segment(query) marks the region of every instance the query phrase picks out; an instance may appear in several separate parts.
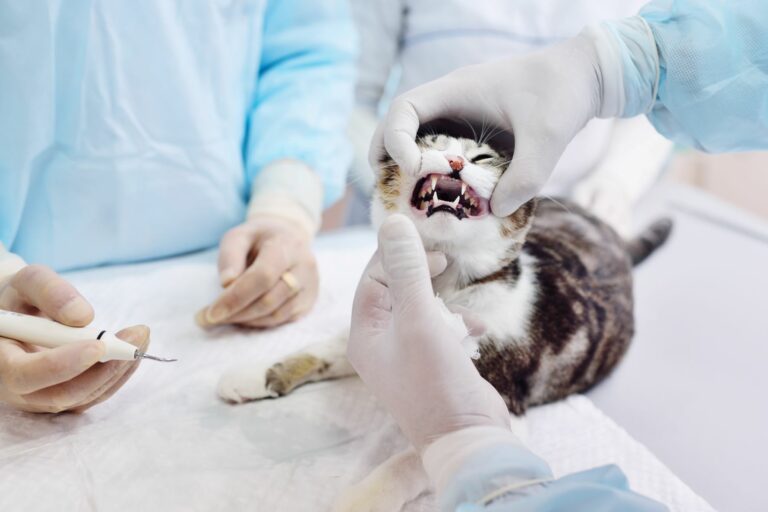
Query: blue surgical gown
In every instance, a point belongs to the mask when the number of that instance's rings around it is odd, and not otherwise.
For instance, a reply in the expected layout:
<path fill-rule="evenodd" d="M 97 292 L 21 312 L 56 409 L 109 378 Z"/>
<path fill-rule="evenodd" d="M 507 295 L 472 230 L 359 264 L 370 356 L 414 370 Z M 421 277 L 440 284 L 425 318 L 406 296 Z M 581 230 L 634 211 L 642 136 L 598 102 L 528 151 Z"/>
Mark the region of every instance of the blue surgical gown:
<path fill-rule="evenodd" d="M 626 116 L 642 113 L 641 105 L 650 106 L 649 118 L 660 133 L 682 144 L 710 152 L 720 152 L 768 149 L 768 4 L 763 0 L 655 0 L 642 9 L 640 15 L 648 23 L 656 43 L 639 32 L 624 32 L 618 25 L 614 26 L 623 45 L 624 78 L 628 109 Z M 648 62 L 640 54 L 650 55 L 657 52 L 660 70 L 657 96 L 647 101 L 637 97 L 654 88 L 657 73 L 637 72 L 636 65 Z"/>
<path fill-rule="evenodd" d="M 624 474 L 614 465 L 604 466 L 554 479 L 549 467 L 544 461 L 521 445 L 507 445 L 489 446 L 473 454 L 452 477 L 439 501 L 439 510 L 447 512 L 658 512 L 668 511 L 667 507 L 632 491 Z M 487 503 L 482 503 L 483 497 L 496 496 Z"/>
<path fill-rule="evenodd" d="M 272 161 L 289 158 L 304 162 L 322 177 L 326 205 L 338 198 L 343 190 L 349 155 L 344 135 L 353 95 L 356 45 L 347 0 L 64 0 L 32 1 L 0 0 L 0 242 L 30 262 L 47 263 L 58 270 L 162 257 L 214 246 L 224 231 L 242 221 L 253 177 Z"/>
<path fill-rule="evenodd" d="M 764 0 L 658 0 L 647 5 L 640 13 L 653 33 L 655 42 L 633 24 L 606 24 L 618 37 L 622 55 L 627 110 L 623 113 L 628 117 L 647 111 L 650 120 L 662 134 L 677 141 L 706 151 L 717 152 L 768 148 L 768 6 Z M 463 512 L 546 512 L 550 511 L 589 512 L 651 512 L 667 510 L 664 506 L 631 491 L 623 474 L 614 466 L 601 467 L 554 479 L 546 463 L 521 446 L 493 447 L 472 456 L 453 477 L 447 491 L 441 498 L 441 510 Z M 660 67 L 657 97 L 646 97 L 656 86 L 657 72 L 649 73 L 648 64 L 658 56 Z M 485 504 L 477 502 L 491 492 L 519 484 L 515 489 Z"/>

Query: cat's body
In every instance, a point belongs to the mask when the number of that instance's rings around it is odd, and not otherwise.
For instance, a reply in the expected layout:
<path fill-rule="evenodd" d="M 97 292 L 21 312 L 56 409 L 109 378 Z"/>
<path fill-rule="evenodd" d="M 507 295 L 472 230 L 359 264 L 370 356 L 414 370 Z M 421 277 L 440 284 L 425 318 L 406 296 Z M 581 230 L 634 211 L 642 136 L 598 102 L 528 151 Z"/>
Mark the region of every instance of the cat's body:
<path fill-rule="evenodd" d="M 507 218 L 497 218 L 489 213 L 488 199 L 506 164 L 505 158 L 486 144 L 442 135 L 422 138 L 422 170 L 418 176 L 407 176 L 388 158 L 383 159 L 373 206 L 374 224 L 393 212 L 411 215 L 427 250 L 444 252 L 450 264 L 433 282 L 434 291 L 449 307 L 458 306 L 471 310 L 487 328 L 483 337 L 466 341 L 481 374 L 500 392 L 512 413 L 522 415 L 527 407 L 557 400 L 595 385 L 617 365 L 634 335 L 631 267 L 646 257 L 667 238 L 671 225 L 667 220 L 656 223 L 634 242 L 626 243 L 609 226 L 571 202 L 542 199 L 530 201 Z M 218 392 L 226 399 L 236 401 L 282 395 L 303 383 L 354 374 L 345 357 L 346 337 L 313 345 L 270 367 L 242 369 L 223 377 Z M 415 478 L 413 458 L 397 459 L 392 471 L 380 471 L 360 485 L 339 510 L 393 510 L 414 497 L 414 485 L 381 508 L 360 506 L 388 478 L 395 478 L 404 466 L 411 469 L 410 482 Z"/>

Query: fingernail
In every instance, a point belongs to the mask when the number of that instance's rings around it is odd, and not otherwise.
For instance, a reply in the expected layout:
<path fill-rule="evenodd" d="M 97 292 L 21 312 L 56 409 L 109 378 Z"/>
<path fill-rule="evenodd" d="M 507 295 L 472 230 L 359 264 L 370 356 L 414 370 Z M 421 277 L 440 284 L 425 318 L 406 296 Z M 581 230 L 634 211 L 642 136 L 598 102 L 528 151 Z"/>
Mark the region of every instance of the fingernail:
<path fill-rule="evenodd" d="M 203 308 L 195 314 L 194 318 L 198 326 L 203 327 L 208 327 L 209 323 L 207 319 L 207 308 Z"/>
<path fill-rule="evenodd" d="M 206 316 L 206 320 L 211 324 L 216 324 L 222 321 L 229 316 L 229 311 L 225 306 L 221 305 L 217 305 L 213 307 L 208 309 Z"/>
<path fill-rule="evenodd" d="M 105 349 L 104 343 L 100 341 L 96 341 L 85 347 L 80 353 L 80 359 L 81 367 L 88 368 L 100 360 L 104 353 Z"/>
<path fill-rule="evenodd" d="M 230 268 L 226 268 L 220 272 L 220 282 L 223 287 L 226 287 L 234 281 L 237 277 L 236 271 Z"/>
<path fill-rule="evenodd" d="M 60 313 L 64 319 L 74 321 L 81 321 L 91 315 L 91 307 L 82 298 L 77 297 L 68 302 L 61 308 Z"/>

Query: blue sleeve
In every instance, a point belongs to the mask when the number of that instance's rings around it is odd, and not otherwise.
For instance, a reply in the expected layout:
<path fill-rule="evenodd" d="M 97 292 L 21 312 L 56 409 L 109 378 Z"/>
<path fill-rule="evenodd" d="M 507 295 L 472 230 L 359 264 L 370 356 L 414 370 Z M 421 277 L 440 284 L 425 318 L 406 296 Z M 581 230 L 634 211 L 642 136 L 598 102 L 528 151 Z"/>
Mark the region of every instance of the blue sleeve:
<path fill-rule="evenodd" d="M 474 454 L 453 477 L 440 499 L 440 510 L 463 512 L 551 512 L 663 512 L 668 510 L 665 506 L 631 491 L 625 476 L 616 466 L 605 466 L 569 475 L 555 480 L 546 462 L 521 446 L 492 447 Z"/>
<path fill-rule="evenodd" d="M 768 149 L 768 46 L 766 38 L 768 31 L 768 6 L 764 0 L 657 0 L 647 5 L 640 13 L 649 25 L 656 41 L 660 67 L 658 94 L 649 118 L 660 133 L 680 143 L 706 151 L 717 152 Z"/>
<path fill-rule="evenodd" d="M 347 0 L 268 0 L 263 32 L 262 53 L 256 92 L 249 118 L 244 153 L 248 190 L 255 176 L 263 167 L 276 160 L 288 158 L 302 161 L 320 175 L 324 188 L 324 205 L 329 205 L 339 198 L 343 191 L 351 154 L 346 135 L 348 119 L 353 105 L 356 49 L 356 36 Z"/>

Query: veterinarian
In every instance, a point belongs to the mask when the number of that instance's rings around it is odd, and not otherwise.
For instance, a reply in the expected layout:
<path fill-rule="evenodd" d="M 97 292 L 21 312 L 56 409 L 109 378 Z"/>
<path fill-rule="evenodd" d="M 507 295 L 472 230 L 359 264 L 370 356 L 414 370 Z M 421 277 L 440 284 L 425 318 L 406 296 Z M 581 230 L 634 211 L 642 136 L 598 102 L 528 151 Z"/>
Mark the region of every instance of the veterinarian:
<path fill-rule="evenodd" d="M 663 135 L 708 152 L 768 149 L 768 10 L 761 0 L 659 0 L 642 9 L 640 16 L 588 28 L 578 37 L 532 56 L 466 68 L 406 93 L 395 101 L 381 128 L 371 156 L 375 159 L 383 146 L 406 171 L 417 172 L 421 156 L 413 140 L 420 123 L 434 119 L 458 117 L 487 119 L 516 133 L 515 157 L 494 193 L 491 204 L 496 215 L 508 215 L 541 190 L 565 146 L 590 118 L 647 115 Z M 500 396 L 478 373 L 459 344 L 468 334 L 466 326 L 448 314 L 433 293 L 423 250 L 416 230 L 405 217 L 393 216 L 383 224 L 379 237 L 379 251 L 359 285 L 354 308 L 348 355 L 357 372 L 390 412 L 418 451 L 437 492 L 441 510 L 474 511 L 484 510 L 653 511 L 666 508 L 630 491 L 624 474 L 613 465 L 554 479 L 546 463 L 523 447 L 509 429 L 508 413 Z"/>
<path fill-rule="evenodd" d="M 762 0 L 658 0 L 645 6 L 638 16 L 588 27 L 577 37 L 528 56 L 463 68 L 397 97 L 377 133 L 371 157 L 376 159 L 382 147 L 408 172 L 417 170 L 421 155 L 413 140 L 420 123 L 445 117 L 475 119 L 495 124 L 515 133 L 514 157 L 494 192 L 491 205 L 495 215 L 507 216 L 541 190 L 567 145 L 588 121 L 594 118 L 631 117 L 645 113 L 661 134 L 683 144 L 709 152 L 768 149 L 768 9 Z"/>
<path fill-rule="evenodd" d="M 547 463 L 525 448 L 511 431 L 509 413 L 501 396 L 477 371 L 461 344 L 469 333 L 467 326 L 478 335 L 483 328 L 472 317 L 465 317 L 463 321 L 449 311 L 433 292 L 430 275 L 438 273 L 446 267 L 429 269 L 421 239 L 411 221 L 403 215 L 393 215 L 384 222 L 379 233 L 379 248 L 360 281 L 354 302 L 348 352 L 349 360 L 362 379 L 393 416 L 406 436 L 421 455 L 425 469 L 436 490 L 440 511 L 538 511 L 542 510 L 647 512 L 668 510 L 664 506 L 632 492 L 623 473 L 616 466 L 605 466 L 555 479 Z"/>
<path fill-rule="evenodd" d="M 57 271 L 167 257 L 219 245 L 219 279 L 225 291 L 196 317 L 203 326 L 226 323 L 265 328 L 291 321 L 308 311 L 316 299 L 319 278 L 311 246 L 323 209 L 341 197 L 350 157 L 345 130 L 353 96 L 356 47 L 351 17 L 346 0 L 276 0 L 228 3 L 140 0 L 126 3 L 101 0 L 26 2 L 0 1 L 0 309 L 42 313 L 69 326 L 87 325 L 95 314 L 90 304 Z M 0 340 L 0 400 L 29 411 L 79 410 L 111 395 L 136 366 L 132 363 L 95 364 L 104 349 L 98 341 L 37 352 L 9 340 Z M 144 347 L 149 333 L 138 327 L 124 334 L 131 341 Z"/>

